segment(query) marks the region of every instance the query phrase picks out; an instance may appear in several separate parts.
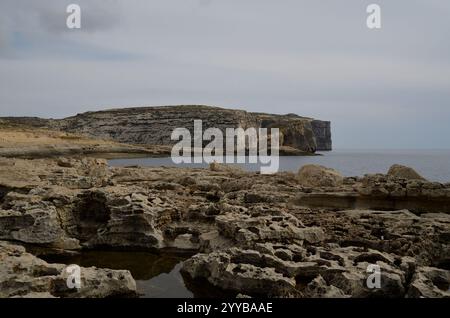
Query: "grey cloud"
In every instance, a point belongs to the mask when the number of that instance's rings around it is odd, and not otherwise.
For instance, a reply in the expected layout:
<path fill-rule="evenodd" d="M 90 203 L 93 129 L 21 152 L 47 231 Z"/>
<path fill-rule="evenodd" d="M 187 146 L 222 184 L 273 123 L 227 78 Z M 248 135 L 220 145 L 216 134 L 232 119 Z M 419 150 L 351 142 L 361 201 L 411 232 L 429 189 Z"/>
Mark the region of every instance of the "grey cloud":
<path fill-rule="evenodd" d="M 225 1 L 185 0 L 70 1 L 81 4 L 83 20 L 81 32 L 68 32 L 65 28 L 65 1 L 19 1 L 3 0 L 0 5 L 0 30 L 0 85 L 0 115 L 36 115 L 48 117 L 61 117 L 84 111 L 113 107 L 196 103 L 280 113 L 294 113 L 331 120 L 333 124 L 334 144 L 339 147 L 420 147 L 449 148 L 450 98 L 450 43 L 448 39 L 450 3 L 438 0 L 374 1 L 382 5 L 383 29 L 372 32 L 365 27 L 365 6 L 373 1 L 348 0 L 344 3 L 330 0 L 283 0 L 229 0 Z M 5 59 L 7 51 L 13 51 L 21 60 Z M 23 44 L 17 34 L 24 34 Z"/>
<path fill-rule="evenodd" d="M 10 40 L 9 39 L 9 33 L 6 28 L 6 24 L 4 21 L 0 21 L 0 51 L 4 50 L 7 47 Z"/>
<path fill-rule="evenodd" d="M 59 33 L 67 31 L 66 22 L 67 15 L 66 9 L 69 4 L 74 3 L 80 5 L 82 16 L 82 27 L 80 31 L 89 33 L 101 31 L 106 31 L 119 26 L 121 11 L 117 1 L 88 1 L 84 0 L 82 1 L 63 1 L 46 6 L 41 6 L 39 12 L 39 22 L 44 28 L 50 32 L 54 32 Z"/>
<path fill-rule="evenodd" d="M 69 30 L 66 26 L 67 13 L 66 8 L 72 1 L 56 1 L 52 0 L 30 1 L 19 0 L 15 2 L 8 0 L 0 4 L 1 21 L 0 26 L 0 36 L 4 39 L 0 45 L 0 56 L 9 59 L 43 59 L 47 58 L 51 59 L 64 57 L 70 60 L 78 59 L 111 60 L 120 59 L 135 58 L 139 55 L 119 48 L 110 48 L 96 42 L 87 40 L 93 35 L 110 31 L 119 26 L 122 12 L 119 1 L 95 1 L 79 0 L 75 2 L 82 7 L 82 27 L 79 31 Z"/>

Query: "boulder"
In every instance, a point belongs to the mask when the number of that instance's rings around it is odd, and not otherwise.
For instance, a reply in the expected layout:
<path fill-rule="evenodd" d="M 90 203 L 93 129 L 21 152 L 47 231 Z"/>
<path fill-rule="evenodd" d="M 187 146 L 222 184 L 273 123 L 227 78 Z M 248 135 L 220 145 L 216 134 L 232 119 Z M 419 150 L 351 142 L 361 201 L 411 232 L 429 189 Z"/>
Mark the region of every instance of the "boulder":
<path fill-rule="evenodd" d="M 416 271 L 412 278 L 411 284 L 406 297 L 417 298 L 435 298 L 440 297 L 450 298 L 450 271 L 432 267 L 419 267 Z"/>
<path fill-rule="evenodd" d="M 387 175 L 391 177 L 402 179 L 411 180 L 426 180 L 412 168 L 405 166 L 397 164 L 393 164 L 389 169 Z"/>
<path fill-rule="evenodd" d="M 243 171 L 243 169 L 239 166 L 235 164 L 228 164 L 218 163 L 214 161 L 215 162 L 213 162 L 209 164 L 209 168 L 211 171 L 220 172 L 224 172 L 233 173 L 231 172 L 238 173 L 242 173 Z"/>
<path fill-rule="evenodd" d="M 31 244 L 38 244 L 61 248 L 72 249 L 79 247 L 77 240 L 66 236 L 61 226 L 56 208 L 51 202 L 43 201 L 39 196 L 27 195 L 14 192 L 9 192 L 4 198 L 4 205 L 8 209 L 3 209 L 0 205 L 0 239 L 7 240 L 11 240 Z"/>
<path fill-rule="evenodd" d="M 225 290 L 233 292 L 237 294 L 241 293 L 253 296 L 263 295 L 276 296 L 288 296 L 296 293 L 295 287 L 296 283 L 294 278 L 290 278 L 277 271 L 274 267 L 265 266 L 268 258 L 256 251 L 233 248 L 223 252 L 213 252 L 209 254 L 198 254 L 183 263 L 182 272 L 189 275 L 193 279 L 205 279 L 211 284 Z"/>
<path fill-rule="evenodd" d="M 306 227 L 294 216 L 283 212 L 273 215 L 254 216 L 246 214 L 227 213 L 216 217 L 216 225 L 221 235 L 227 238 L 231 239 L 244 245 L 254 242 L 260 242 L 275 241 L 284 242 L 305 241 L 309 243 L 317 243 L 325 240 L 325 235 L 322 228 L 318 227 Z"/>
<path fill-rule="evenodd" d="M 102 189 L 83 191 L 74 201 L 71 223 L 66 227 L 73 230 L 68 233 L 79 239 L 84 245 L 92 247 L 99 246 L 153 248 L 163 246 L 162 232 L 158 227 L 170 222 L 173 210 L 170 206 L 155 199 L 151 200 L 148 196 L 117 187 L 110 187 Z M 167 220 L 161 217 L 168 213 Z"/>
<path fill-rule="evenodd" d="M 342 290 L 332 285 L 328 285 L 321 275 L 319 275 L 309 283 L 306 288 L 304 292 L 305 296 L 315 298 L 349 298 L 351 295 L 345 295 Z"/>
<path fill-rule="evenodd" d="M 310 164 L 302 167 L 299 171 L 297 175 L 297 179 L 299 183 L 305 186 L 318 187 L 334 187 L 342 184 L 344 179 L 343 175 L 342 175 L 336 170 L 319 165 Z"/>

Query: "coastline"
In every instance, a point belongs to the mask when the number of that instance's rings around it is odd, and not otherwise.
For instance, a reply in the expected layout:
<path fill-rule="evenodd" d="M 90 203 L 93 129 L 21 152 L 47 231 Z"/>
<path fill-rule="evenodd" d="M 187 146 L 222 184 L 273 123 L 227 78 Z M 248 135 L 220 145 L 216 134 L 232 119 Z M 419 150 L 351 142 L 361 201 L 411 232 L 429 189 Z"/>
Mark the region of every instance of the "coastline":
<path fill-rule="evenodd" d="M 161 270 L 172 272 L 175 265 L 185 293 L 192 293 L 194 297 L 209 295 L 226 295 L 234 297 L 346 298 L 351 297 L 449 297 L 450 273 L 448 268 L 450 251 L 450 183 L 429 182 L 412 169 L 404 166 L 393 166 L 386 173 L 360 176 L 343 176 L 338 171 L 318 165 L 306 165 L 291 171 L 283 171 L 270 175 L 247 171 L 235 166 L 215 163 L 203 168 L 171 167 L 109 166 L 106 159 L 168 157 L 171 146 L 132 145 L 58 131 L 14 125 L 0 128 L 0 259 L 0 283 L 8 287 L 0 291 L 0 297 L 139 297 L 146 283 L 133 277 L 134 265 L 130 251 L 147 251 L 158 256 L 144 256 L 143 263 L 178 252 L 184 254 L 179 263 L 163 266 Z M 83 275 L 82 286 L 74 292 L 64 283 L 67 278 L 66 266 L 91 251 L 101 253 L 107 250 L 118 254 L 108 262 L 126 262 L 123 266 L 94 259 L 80 270 Z M 366 287 L 367 267 L 372 264 L 380 267 L 383 284 L 378 290 Z M 321 156 L 289 147 L 281 147 L 280 154 L 286 156 Z M 28 269 L 19 273 L 14 269 L 20 266 Z M 66 264 L 55 262 L 68 256 Z"/>
<path fill-rule="evenodd" d="M 171 157 L 172 145 L 135 145 L 117 142 L 107 139 L 94 138 L 78 134 L 74 134 L 42 128 L 35 128 L 24 125 L 8 125 L 0 124 L 0 157 L 33 159 L 34 158 L 53 158 L 61 156 L 71 156 L 75 157 L 86 156 L 108 159 L 145 158 L 152 158 Z M 280 156 L 319 156 L 319 154 L 304 151 L 288 146 L 281 146 L 279 150 Z"/>

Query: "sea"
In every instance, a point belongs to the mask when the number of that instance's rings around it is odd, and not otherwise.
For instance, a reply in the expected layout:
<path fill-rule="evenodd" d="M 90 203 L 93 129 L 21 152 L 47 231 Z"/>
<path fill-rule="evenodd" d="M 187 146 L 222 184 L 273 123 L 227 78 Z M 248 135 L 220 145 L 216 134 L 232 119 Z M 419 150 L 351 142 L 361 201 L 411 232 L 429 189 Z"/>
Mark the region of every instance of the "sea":
<path fill-rule="evenodd" d="M 288 156 L 279 158 L 279 171 L 288 171 L 297 172 L 303 165 L 310 164 L 317 164 L 336 169 L 345 176 L 362 176 L 366 174 L 381 173 L 386 173 L 392 164 L 399 164 L 411 167 L 428 180 L 445 183 L 450 182 L 450 149 L 448 150 L 335 150 L 327 152 L 318 152 L 316 156 Z M 109 161 L 110 166 L 130 166 L 134 165 L 145 166 L 181 166 L 173 163 L 171 157 L 164 157 L 162 158 L 148 158 L 114 159 Z M 236 164 L 249 171 L 260 171 L 260 164 L 246 163 Z M 206 167 L 207 163 L 196 164 L 193 163 L 189 164 L 182 164 L 183 167 Z"/>

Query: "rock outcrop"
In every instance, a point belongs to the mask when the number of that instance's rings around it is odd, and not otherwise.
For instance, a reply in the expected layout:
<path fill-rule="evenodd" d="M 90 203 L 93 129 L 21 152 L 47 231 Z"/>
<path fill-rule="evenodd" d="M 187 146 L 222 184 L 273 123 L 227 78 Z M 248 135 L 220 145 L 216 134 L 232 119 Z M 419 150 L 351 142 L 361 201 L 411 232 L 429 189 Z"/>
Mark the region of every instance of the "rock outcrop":
<path fill-rule="evenodd" d="M 344 177 L 336 170 L 318 165 L 309 164 L 302 167 L 297 174 L 297 178 L 300 184 L 305 186 L 318 187 L 335 187 L 340 185 L 343 183 Z"/>
<path fill-rule="evenodd" d="M 332 150 L 331 125 L 332 124 L 328 121 L 314 120 L 311 123 L 312 127 L 316 140 L 317 146 L 317 150 L 325 150 L 327 151 Z"/>
<path fill-rule="evenodd" d="M 275 115 L 249 112 L 215 107 L 186 105 L 185 106 L 147 107 L 117 109 L 85 113 L 59 120 L 48 120 L 33 118 L 2 118 L 3 121 L 11 123 L 27 124 L 37 127 L 43 127 L 100 138 L 111 139 L 123 143 L 147 145 L 171 145 L 176 142 L 170 139 L 172 131 L 176 128 L 188 128 L 193 134 L 193 120 L 203 120 L 203 131 L 211 127 L 220 128 L 225 134 L 225 129 L 241 127 L 245 129 L 252 127 L 257 128 L 279 128 L 284 142 L 280 145 L 307 152 L 314 152 L 318 150 L 331 150 L 331 139 L 330 122 L 315 120 L 295 115 Z"/>
<path fill-rule="evenodd" d="M 151 249 L 177 248 L 196 253 L 182 264 L 182 274 L 188 287 L 199 283 L 205 288 L 222 290 L 233 295 L 284 297 L 448 297 L 450 253 L 450 185 L 395 178 L 384 175 L 370 175 L 363 177 L 343 178 L 342 182 L 317 186 L 299 184 L 297 174 L 287 172 L 265 175 L 217 166 L 213 169 L 116 167 L 108 167 L 103 159 L 40 159 L 32 160 L 0 159 L 0 287 L 3 296 L 94 297 L 128 294 L 134 289 L 131 279 L 125 272 L 84 269 L 87 287 L 100 283 L 101 289 L 69 294 L 57 283 L 62 281 L 62 265 L 46 264 L 27 253 L 20 247 L 11 247 L 9 242 L 63 251 L 102 248 Z M 361 207 L 335 204 L 340 194 L 346 203 L 352 195 L 373 202 L 385 202 L 384 209 L 377 210 L 368 205 Z M 395 204 L 387 206 L 399 196 L 409 198 L 411 209 L 398 210 Z M 381 284 L 375 289 L 367 284 L 374 267 L 379 269 Z M 34 268 L 13 272 L 23 264 L 28 265 L 27 257 L 43 271 Z M 308 204 L 312 195 L 322 196 L 313 204 Z"/>
<path fill-rule="evenodd" d="M 322 207 L 347 209 L 399 210 L 406 209 L 418 213 L 450 213 L 450 188 L 446 185 L 436 182 L 431 182 L 419 179 L 411 179 L 399 178 L 381 174 L 367 175 L 356 182 L 354 178 L 345 178 L 343 182 L 352 186 L 323 189 L 316 191 L 310 191 L 307 193 L 300 193 L 296 200 L 298 204 L 311 207 Z"/>
<path fill-rule="evenodd" d="M 407 296 L 413 298 L 434 298 L 441 297 L 450 298 L 450 271 L 435 268 L 425 267 L 420 267 L 415 271 Z"/>
<path fill-rule="evenodd" d="M 185 262 L 183 270 L 192 277 L 206 279 L 212 284 L 235 292 L 256 296 L 311 297 L 379 297 L 394 298 L 404 296 L 407 277 L 411 259 L 407 258 L 396 258 L 395 255 L 354 247 L 336 248 L 332 250 L 328 248 L 318 248 L 307 255 L 297 253 L 300 247 L 296 246 L 293 251 L 288 247 L 283 250 L 275 250 L 275 254 L 261 245 L 257 250 L 244 250 L 235 248 L 207 254 L 198 254 Z M 370 263 L 380 267 L 380 288 L 374 289 L 368 288 L 366 282 L 368 278 L 367 269 Z"/>
<path fill-rule="evenodd" d="M 420 175 L 413 169 L 412 168 L 401 165 L 396 164 L 392 166 L 391 166 L 387 174 L 390 177 L 409 180 L 425 180 L 425 178 L 424 178 Z"/>
<path fill-rule="evenodd" d="M 86 268 L 80 268 L 80 283 L 79 288 L 72 288 L 67 283 L 70 273 L 66 270 L 67 266 L 62 264 L 49 264 L 42 260 L 25 251 L 24 247 L 0 241 L 0 298 L 10 297 L 23 298 L 43 298 L 66 297 L 86 298 L 125 297 L 137 297 L 136 284 L 129 271 L 125 270 L 121 270 L 99 269 L 94 267 Z"/>

